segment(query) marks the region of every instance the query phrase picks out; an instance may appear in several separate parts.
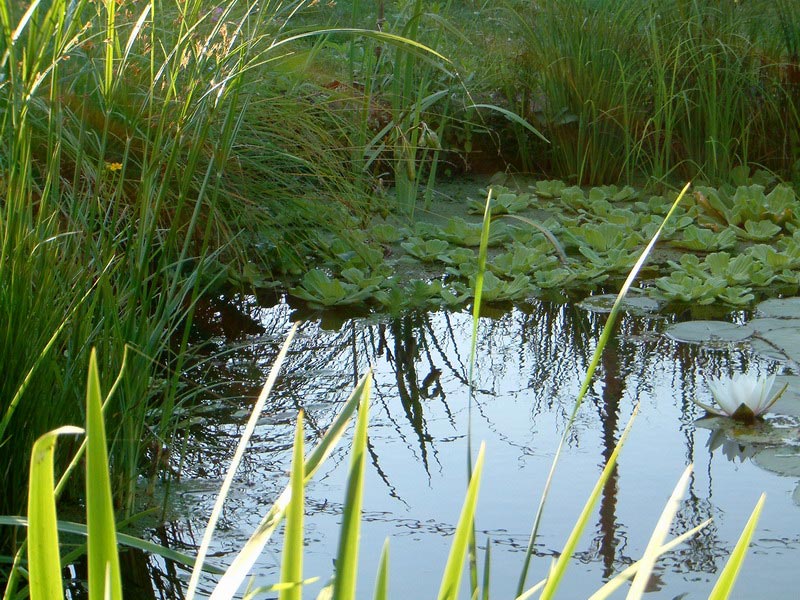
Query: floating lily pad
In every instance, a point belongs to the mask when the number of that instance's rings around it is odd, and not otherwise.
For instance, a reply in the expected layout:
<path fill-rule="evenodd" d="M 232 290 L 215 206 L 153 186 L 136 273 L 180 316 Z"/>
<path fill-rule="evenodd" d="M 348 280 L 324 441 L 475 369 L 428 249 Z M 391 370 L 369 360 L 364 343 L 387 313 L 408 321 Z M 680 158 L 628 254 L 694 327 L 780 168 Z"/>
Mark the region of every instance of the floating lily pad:
<path fill-rule="evenodd" d="M 751 331 L 753 336 L 751 344 L 753 350 L 765 356 L 779 360 L 791 360 L 800 363 L 800 319 L 762 318 L 751 321 L 746 328 Z"/>
<path fill-rule="evenodd" d="M 645 296 L 626 297 L 622 302 L 622 309 L 632 314 L 641 315 L 651 314 L 657 312 L 660 307 L 660 303 L 655 299 Z M 603 294 L 601 295 L 589 296 L 578 304 L 579 307 L 585 310 L 596 313 L 610 313 L 617 296 L 612 294 Z"/>
<path fill-rule="evenodd" d="M 786 445 L 782 446 L 765 448 L 754 455 L 753 462 L 762 468 L 782 475 L 794 477 L 800 477 L 800 446 L 791 446 Z"/>
<path fill-rule="evenodd" d="M 793 375 L 787 376 L 780 376 L 776 378 L 774 390 L 779 390 L 785 385 L 787 386 L 785 391 L 772 407 L 769 412 L 776 414 L 800 418 L 800 376 Z"/>
<path fill-rule="evenodd" d="M 731 418 L 714 416 L 695 420 L 695 426 L 713 431 L 713 436 L 710 442 L 712 449 L 721 446 L 723 439 L 744 446 L 755 446 L 756 450 L 741 448 L 742 455 L 755 455 L 767 448 L 796 447 L 800 454 L 800 445 L 796 443 L 800 432 L 800 428 L 795 419 L 782 417 L 774 418 L 767 420 L 757 420 L 752 424 L 744 424 Z"/>
<path fill-rule="evenodd" d="M 757 314 L 762 317 L 785 318 L 800 318 L 800 297 L 792 297 L 788 298 L 780 298 L 770 299 L 760 303 L 757 306 Z"/>
<path fill-rule="evenodd" d="M 739 342 L 748 338 L 751 334 L 751 329 L 723 321 L 703 320 L 688 321 L 675 324 L 668 328 L 665 333 L 669 337 L 679 342 L 692 343 L 716 343 Z"/>

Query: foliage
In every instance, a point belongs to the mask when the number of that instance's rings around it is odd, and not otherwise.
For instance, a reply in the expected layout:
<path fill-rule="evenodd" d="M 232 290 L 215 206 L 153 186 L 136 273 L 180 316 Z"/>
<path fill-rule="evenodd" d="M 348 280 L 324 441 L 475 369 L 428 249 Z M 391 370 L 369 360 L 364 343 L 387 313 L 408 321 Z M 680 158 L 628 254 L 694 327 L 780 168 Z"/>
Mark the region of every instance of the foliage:
<path fill-rule="evenodd" d="M 731 181 L 754 164 L 764 165 L 788 178 L 797 159 L 800 98 L 796 81 L 798 66 L 796 11 L 788 11 L 786 2 L 700 3 L 648 0 L 627 3 L 619 0 L 563 2 L 548 0 L 515 6 L 516 22 L 511 24 L 523 44 L 516 58 L 515 82 L 509 85 L 508 98 L 524 117 L 537 124 L 552 144 L 546 148 L 550 173 L 583 184 L 630 182 L 640 175 L 664 182 L 677 173 L 688 176 L 698 173 L 715 184 Z"/>

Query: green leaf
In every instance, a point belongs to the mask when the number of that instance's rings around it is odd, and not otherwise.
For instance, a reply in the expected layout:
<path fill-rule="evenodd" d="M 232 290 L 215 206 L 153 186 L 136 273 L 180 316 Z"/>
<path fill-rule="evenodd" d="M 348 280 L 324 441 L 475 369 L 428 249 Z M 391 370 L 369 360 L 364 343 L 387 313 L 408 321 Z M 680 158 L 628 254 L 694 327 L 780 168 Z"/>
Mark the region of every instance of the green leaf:
<path fill-rule="evenodd" d="M 638 411 L 637 406 L 630 419 L 589 496 L 574 526 L 556 563 L 551 570 L 539 600 L 548 600 L 553 597 L 566 571 L 567 566 L 571 560 L 578 542 L 593 513 L 596 504 L 608 480 L 614 471 L 619 453 L 627 438 Z"/>
<path fill-rule="evenodd" d="M 681 500 L 688 486 L 693 466 L 689 465 L 684 471 L 664 509 L 651 536 L 640 563 L 639 569 L 632 583 L 627 597 L 633 600 L 641 598 L 644 593 L 654 566 L 673 520 L 679 509 Z"/>
<path fill-rule="evenodd" d="M 90 355 L 86 397 L 87 422 L 86 427 L 87 446 L 86 457 L 86 503 L 88 542 L 88 584 L 90 598 L 122 599 L 122 588 L 116 537 L 115 518 L 111 490 L 104 421 L 102 411 L 102 401 L 96 355 L 94 348 Z"/>
<path fill-rule="evenodd" d="M 292 464 L 290 478 L 291 498 L 286 513 L 286 526 L 282 559 L 281 564 L 281 583 L 290 585 L 281 590 L 279 596 L 280 600 L 302 600 L 302 581 L 304 538 L 303 518 L 304 514 L 304 447 L 303 414 L 302 409 L 298 414 L 294 439 Z"/>
<path fill-rule="evenodd" d="M 218 583 L 210 600 L 227 600 L 234 596 L 283 517 L 291 497 L 291 488 L 286 487 L 249 539 L 241 549 Z M 358 406 L 361 398 L 371 378 L 371 373 L 367 373 L 360 381 L 318 444 L 307 457 L 305 463 L 305 481 L 308 482 L 313 475 L 330 454 L 342 436 L 352 415 Z"/>
<path fill-rule="evenodd" d="M 352 600 L 356 598 L 356 591 L 358 560 L 360 541 L 361 511 L 363 496 L 365 461 L 367 450 L 367 435 L 369 402 L 371 375 L 367 375 L 367 382 L 362 391 L 356 428 L 351 450 L 351 459 L 337 556 L 333 595 L 338 600 Z"/>
<path fill-rule="evenodd" d="M 143 539 L 117 532 L 116 536 L 118 544 L 139 549 L 151 554 L 157 555 L 192 568 L 197 560 L 191 556 Z M 60 520 L 56 522 L 58 531 L 86 537 L 88 534 L 86 524 Z M 6 525 L 20 527 L 28 527 L 29 523 L 27 519 L 13 516 L 0 516 L 0 525 Z M 203 570 L 209 573 L 221 575 L 225 572 L 221 568 L 210 565 L 203 565 Z"/>
<path fill-rule="evenodd" d="M 389 554 L 389 539 L 387 538 L 384 543 L 381 554 L 376 581 L 374 600 L 388 600 L 388 576 Z"/>
<path fill-rule="evenodd" d="M 542 198 L 555 198 L 560 197 L 562 190 L 565 190 L 566 184 L 560 180 L 541 180 L 535 182 L 535 191 L 536 195 Z"/>
<path fill-rule="evenodd" d="M 75 427 L 66 426 L 49 432 L 38 438 L 34 444 L 31 456 L 28 498 L 28 516 L 29 522 L 28 545 L 28 575 L 31 600 L 64 600 L 62 580 L 54 489 L 54 450 L 57 436 L 67 434 L 79 434 L 84 431 Z"/>
<path fill-rule="evenodd" d="M 748 547 L 761 513 L 766 496 L 762 493 L 730 557 L 718 579 L 709 597 L 709 600 L 723 600 L 728 598 L 733 588 L 747 551 Z"/>
<path fill-rule="evenodd" d="M 476 509 L 485 452 L 485 444 L 482 443 L 480 447 L 473 471 L 470 480 L 458 524 L 456 528 L 444 573 L 442 579 L 438 596 L 438 600 L 457 600 L 463 567 L 471 534 L 474 515 Z"/>

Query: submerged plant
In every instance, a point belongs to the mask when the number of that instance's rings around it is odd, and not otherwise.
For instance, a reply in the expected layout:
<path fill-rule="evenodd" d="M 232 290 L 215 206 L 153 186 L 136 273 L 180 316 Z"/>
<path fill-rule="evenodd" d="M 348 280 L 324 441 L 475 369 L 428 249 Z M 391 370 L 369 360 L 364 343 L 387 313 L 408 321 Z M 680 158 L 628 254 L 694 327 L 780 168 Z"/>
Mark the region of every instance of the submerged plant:
<path fill-rule="evenodd" d="M 775 381 L 775 375 L 763 376 L 757 376 L 750 373 L 741 373 L 728 377 L 722 377 L 708 380 L 708 386 L 712 395 L 719 408 L 707 405 L 695 399 L 695 403 L 708 412 L 720 416 L 724 416 L 748 423 L 753 422 L 767 411 L 782 395 L 789 384 L 784 385 L 779 392 L 770 397 L 770 393 Z"/>

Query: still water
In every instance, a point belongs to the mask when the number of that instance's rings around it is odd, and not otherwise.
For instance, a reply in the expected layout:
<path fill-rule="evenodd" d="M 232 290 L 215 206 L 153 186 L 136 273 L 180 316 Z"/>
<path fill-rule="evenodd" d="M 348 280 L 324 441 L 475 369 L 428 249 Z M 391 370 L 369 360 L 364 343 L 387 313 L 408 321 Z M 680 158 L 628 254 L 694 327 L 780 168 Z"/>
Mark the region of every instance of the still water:
<path fill-rule="evenodd" d="M 470 402 L 467 382 L 472 322 L 468 311 L 307 321 L 301 325 L 278 385 L 266 407 L 212 543 L 212 561 L 224 566 L 247 539 L 286 482 L 296 411 L 305 410 L 308 448 L 319 438 L 358 379 L 371 367 L 374 373 L 358 596 L 371 598 L 381 546 L 390 539 L 390 593 L 393 598 L 435 598 L 466 487 L 469 423 L 473 456 L 482 440 L 487 448 L 476 526 L 481 557 L 491 541 L 492 598 L 512 598 L 536 509 L 556 449 L 606 317 L 575 305 L 534 301 L 519 308 L 488 314 L 480 320 L 474 400 Z M 689 488 L 671 532 L 674 536 L 711 517 L 714 522 L 689 542 L 660 559 L 647 598 L 706 598 L 762 491 L 767 493 L 766 505 L 734 593 L 734 598 L 793 598 L 800 582 L 800 507 L 797 503 L 800 458 L 783 461 L 782 475 L 758 466 L 758 448 L 733 442 L 712 444 L 712 431 L 694 424 L 704 414 L 691 400 L 712 401 L 704 379 L 745 369 L 791 374 L 786 365 L 753 353 L 746 344 L 705 347 L 674 342 L 662 333 L 671 322 L 689 319 L 690 315 L 623 315 L 573 427 L 554 479 L 527 580 L 529 586 L 543 578 L 562 546 L 637 402 L 641 411 L 562 584 L 559 598 L 585 598 L 641 555 L 666 501 L 685 466 L 695 465 Z M 189 428 L 181 480 L 172 484 L 171 502 L 177 517 L 160 536 L 174 546 L 191 549 L 198 542 L 252 402 L 231 397 L 256 396 L 295 314 L 285 302 L 263 308 L 252 298 L 241 298 L 234 308 L 249 322 L 249 335 L 221 331 L 210 340 L 211 350 L 227 353 L 202 365 L 205 379 L 218 383 Z M 321 577 L 304 595 L 313 598 L 332 572 L 349 458 L 347 436 L 307 490 L 305 577 Z M 275 538 L 255 567 L 256 585 L 267 585 L 278 580 L 281 540 Z M 748 316 L 739 312 L 728 317 L 741 321 Z"/>

